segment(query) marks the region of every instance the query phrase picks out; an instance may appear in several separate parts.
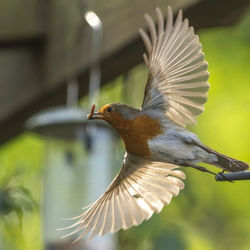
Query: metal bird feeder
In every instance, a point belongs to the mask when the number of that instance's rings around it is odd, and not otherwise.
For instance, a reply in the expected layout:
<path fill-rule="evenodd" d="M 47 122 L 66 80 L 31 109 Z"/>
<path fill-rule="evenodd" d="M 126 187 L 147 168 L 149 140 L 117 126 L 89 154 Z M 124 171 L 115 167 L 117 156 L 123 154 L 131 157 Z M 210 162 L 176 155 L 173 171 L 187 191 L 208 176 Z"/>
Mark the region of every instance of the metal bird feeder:
<path fill-rule="evenodd" d="M 39 134 L 43 135 L 46 139 L 46 149 L 44 162 L 43 201 L 43 222 L 44 228 L 43 232 L 46 249 L 61 249 L 60 247 L 67 246 L 71 249 L 71 242 L 76 238 L 70 238 L 65 240 L 61 240 L 62 232 L 55 230 L 66 225 L 62 218 L 71 217 L 81 213 L 80 208 L 93 201 L 103 192 L 108 185 L 111 178 L 112 159 L 114 146 L 113 133 L 103 122 L 96 122 L 94 128 L 89 127 L 86 120 L 86 113 L 78 108 L 73 107 L 71 108 L 59 107 L 40 112 L 32 117 L 27 122 L 27 128 Z M 96 242 L 91 242 L 91 249 L 114 249 L 112 237 L 97 238 Z M 85 244 L 80 241 L 77 248 L 72 249 L 88 249 Z"/>
<path fill-rule="evenodd" d="M 58 107 L 45 110 L 31 117 L 26 124 L 26 128 L 43 136 L 46 141 L 46 149 L 44 162 L 43 201 L 43 231 L 45 248 L 50 250 L 61 249 L 77 249 L 110 250 L 115 249 L 115 235 L 109 235 L 102 237 L 97 237 L 88 243 L 82 240 L 72 245 L 72 241 L 79 235 L 74 235 L 68 238 L 60 239 L 63 234 L 67 234 L 67 232 L 57 231 L 56 229 L 64 227 L 73 222 L 64 222 L 62 218 L 73 217 L 82 213 L 81 208 L 94 201 L 100 196 L 107 187 L 111 179 L 112 165 L 114 161 L 114 153 L 115 145 L 113 132 L 106 123 L 99 121 L 88 121 L 86 116 L 88 112 L 76 107 L 78 92 L 78 85 L 77 81 L 71 80 L 68 85 L 68 91 L 67 106 Z M 90 91 L 89 95 L 90 103 L 97 103 L 98 93 L 100 85 L 100 71 L 98 63 L 98 55 L 102 40 L 102 23 L 93 11 L 88 11 L 85 15 L 86 20 L 92 29 L 93 39 L 92 43 L 93 57 L 90 75 Z"/>

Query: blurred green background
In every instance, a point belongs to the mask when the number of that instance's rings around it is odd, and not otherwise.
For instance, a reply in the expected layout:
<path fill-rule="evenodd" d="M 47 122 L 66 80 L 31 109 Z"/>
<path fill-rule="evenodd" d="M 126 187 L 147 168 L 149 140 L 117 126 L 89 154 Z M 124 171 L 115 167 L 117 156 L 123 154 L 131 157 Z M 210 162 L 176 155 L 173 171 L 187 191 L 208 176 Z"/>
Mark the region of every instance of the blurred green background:
<path fill-rule="evenodd" d="M 161 212 L 139 226 L 126 231 L 119 232 L 118 243 L 118 249 L 123 250 L 136 249 L 141 250 L 160 249 L 183 250 L 237 249 L 246 250 L 250 249 L 250 181 L 242 181 L 234 183 L 217 183 L 212 176 L 192 169 L 184 169 L 187 175 L 185 188 L 178 197 L 173 199 L 172 203 Z M 209 81 L 211 85 L 208 102 L 205 106 L 205 112 L 198 119 L 198 125 L 189 129 L 198 134 L 203 143 L 223 153 L 250 163 L 250 18 L 250 12 L 236 26 L 228 28 L 222 28 L 203 30 L 199 35 L 209 66 L 210 77 Z M 0 192 L 7 200 L 0 199 L 0 249 L 14 250 L 18 249 L 37 250 L 42 249 L 41 213 L 38 208 L 41 203 L 42 177 L 42 165 L 45 148 L 45 143 L 43 139 L 28 133 L 24 133 L 0 148 Z M 122 101 L 136 106 L 140 106 L 147 75 L 145 65 L 139 65 L 130 72 L 126 77 L 122 76 L 107 85 L 101 89 L 100 105 L 110 102 Z M 80 102 L 82 107 L 86 107 L 87 97 Z M 8 206 L 16 208 L 12 213 Z M 216 171 L 213 167 L 209 168 Z"/>

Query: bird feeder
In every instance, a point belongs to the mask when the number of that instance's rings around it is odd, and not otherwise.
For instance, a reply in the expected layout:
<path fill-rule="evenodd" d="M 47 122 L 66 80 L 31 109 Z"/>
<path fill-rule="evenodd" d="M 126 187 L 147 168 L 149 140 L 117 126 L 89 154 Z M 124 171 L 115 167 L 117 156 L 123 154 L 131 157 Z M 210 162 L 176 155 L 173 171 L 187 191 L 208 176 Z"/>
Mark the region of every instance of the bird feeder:
<path fill-rule="evenodd" d="M 26 127 L 30 130 L 42 135 L 46 141 L 46 150 L 44 158 L 43 167 L 43 233 L 45 249 L 55 250 L 58 249 L 114 249 L 115 245 L 114 236 L 110 235 L 102 237 L 98 237 L 87 244 L 84 239 L 72 245 L 72 241 L 77 237 L 77 235 L 64 239 L 59 238 L 64 234 L 56 229 L 63 227 L 72 222 L 63 221 L 62 218 L 72 217 L 82 213 L 81 208 L 94 201 L 100 196 L 107 187 L 111 179 L 114 143 L 114 135 L 108 126 L 104 123 L 96 121 L 86 122 L 86 113 L 80 109 L 75 107 L 59 107 L 46 110 L 39 113 L 30 118 L 26 123 Z"/>

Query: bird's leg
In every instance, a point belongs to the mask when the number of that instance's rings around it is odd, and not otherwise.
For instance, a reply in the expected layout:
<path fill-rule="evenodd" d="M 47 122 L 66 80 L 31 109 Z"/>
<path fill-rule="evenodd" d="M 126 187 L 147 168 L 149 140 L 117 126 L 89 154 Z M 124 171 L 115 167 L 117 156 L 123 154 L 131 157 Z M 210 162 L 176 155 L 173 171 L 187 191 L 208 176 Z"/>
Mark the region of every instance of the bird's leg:
<path fill-rule="evenodd" d="M 216 176 L 217 174 L 211 171 L 210 171 L 204 167 L 195 165 L 186 165 L 186 167 L 191 167 L 203 172 L 206 172 L 212 174 Z M 217 173 L 220 175 L 227 181 L 230 181 L 228 182 L 235 183 L 231 180 L 230 180 L 227 178 L 226 177 L 224 174 L 225 170 L 222 170 L 224 171 Z"/>
<path fill-rule="evenodd" d="M 215 173 L 211 171 L 210 171 L 204 167 L 195 165 L 186 165 L 186 167 L 191 167 L 203 172 L 205 172 L 215 175 L 217 174 Z"/>

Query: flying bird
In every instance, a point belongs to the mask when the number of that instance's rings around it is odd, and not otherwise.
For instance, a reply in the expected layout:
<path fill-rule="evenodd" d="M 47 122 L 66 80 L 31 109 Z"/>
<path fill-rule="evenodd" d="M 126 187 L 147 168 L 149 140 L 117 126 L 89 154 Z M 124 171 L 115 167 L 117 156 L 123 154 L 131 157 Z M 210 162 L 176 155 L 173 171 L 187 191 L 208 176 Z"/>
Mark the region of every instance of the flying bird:
<path fill-rule="evenodd" d="M 94 104 L 87 119 L 100 119 L 106 121 L 117 131 L 124 141 L 126 151 L 121 169 L 104 194 L 95 202 L 88 207 L 84 213 L 75 218 L 76 222 L 67 228 L 75 228 L 72 232 L 66 236 L 76 233 L 81 232 L 77 240 L 92 231 L 90 238 L 108 233 L 113 233 L 121 229 L 127 229 L 133 226 L 138 225 L 152 216 L 154 212 L 159 213 L 165 204 L 169 204 L 173 196 L 177 196 L 180 190 L 184 188 L 185 175 L 178 167 L 192 167 L 202 171 L 213 173 L 197 164 L 201 161 L 218 167 L 224 171 L 234 172 L 246 170 L 249 166 L 245 163 L 217 152 L 202 143 L 196 135 L 185 129 L 186 125 L 195 124 L 197 116 L 203 112 L 209 86 L 207 81 L 209 77 L 207 69 L 208 65 L 204 58 L 201 45 L 187 19 L 183 19 L 182 10 L 179 11 L 175 22 L 173 22 L 173 13 L 171 7 L 168 7 L 166 24 L 164 24 L 164 18 L 160 9 L 156 8 L 158 24 L 157 29 L 150 15 L 145 14 L 145 19 L 149 29 L 149 35 L 142 29 L 138 30 L 146 47 L 146 52 L 143 56 L 149 72 L 145 90 L 144 99 L 141 108 L 135 108 L 119 103 L 106 104 L 96 112 Z"/>

